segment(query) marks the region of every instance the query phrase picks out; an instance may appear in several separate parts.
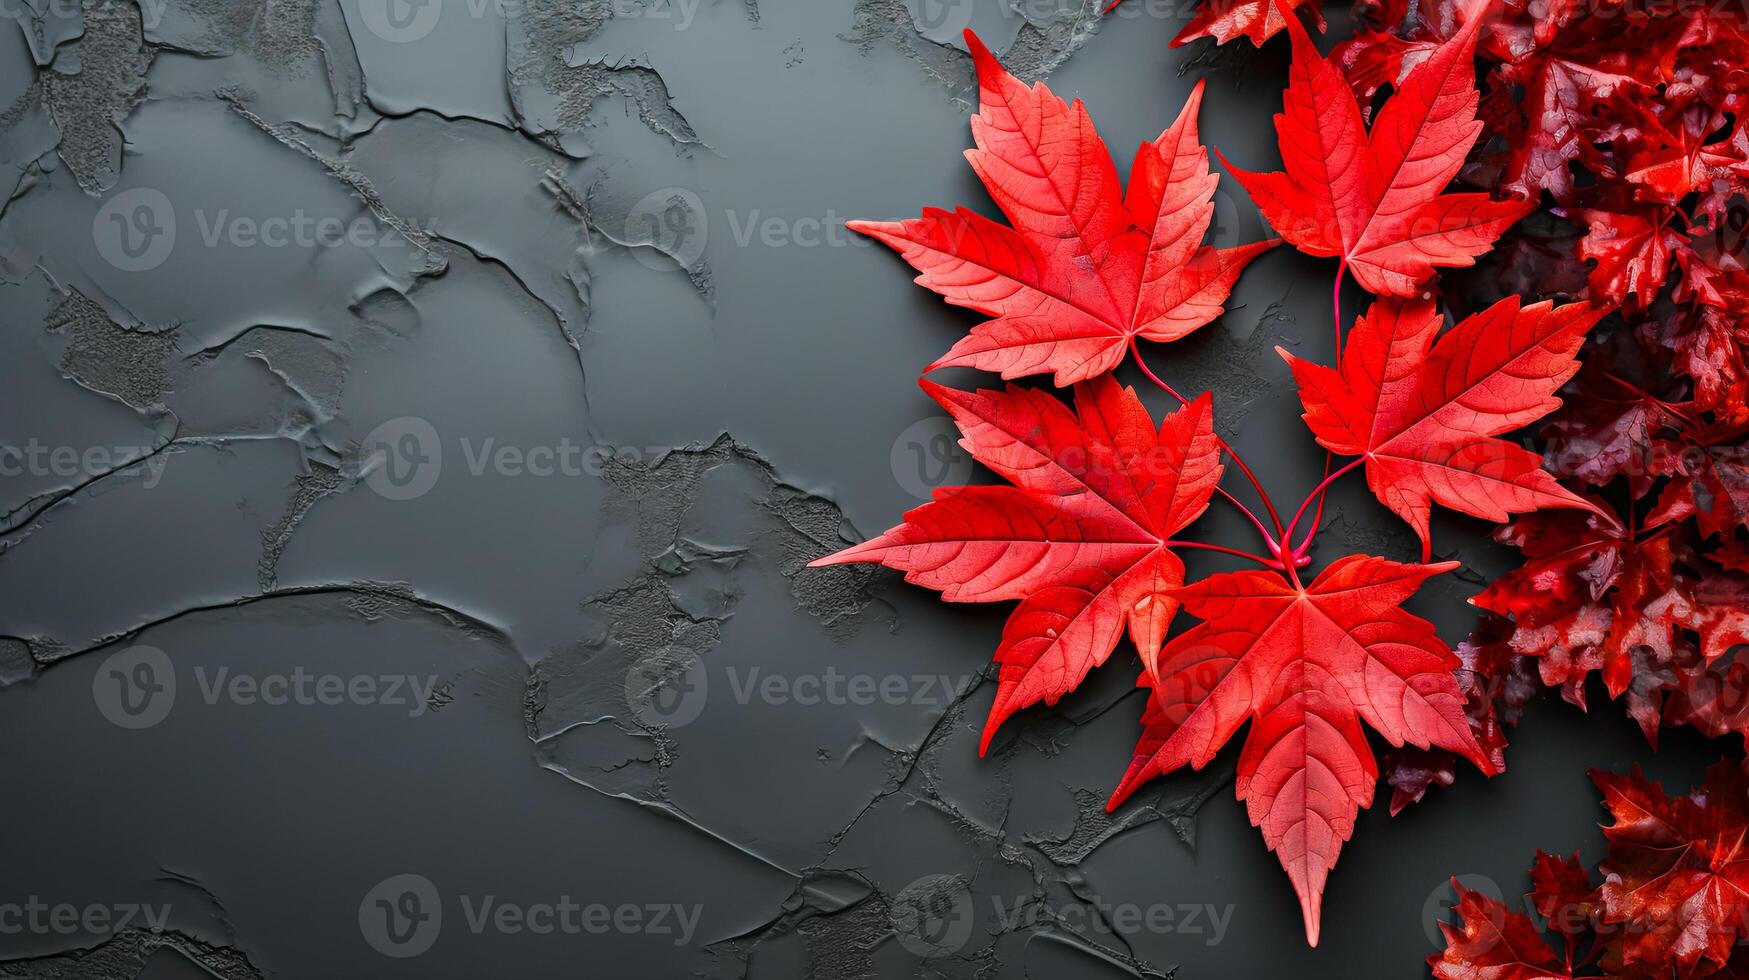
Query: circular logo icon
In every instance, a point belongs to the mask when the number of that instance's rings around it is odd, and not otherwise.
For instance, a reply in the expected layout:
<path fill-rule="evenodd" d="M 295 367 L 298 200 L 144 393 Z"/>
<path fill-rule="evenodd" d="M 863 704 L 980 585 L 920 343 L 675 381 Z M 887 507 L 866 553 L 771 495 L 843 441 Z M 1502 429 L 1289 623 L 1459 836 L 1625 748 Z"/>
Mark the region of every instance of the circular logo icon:
<path fill-rule="evenodd" d="M 155 647 L 139 645 L 116 652 L 100 664 L 93 679 L 92 691 L 95 704 L 104 717 L 117 726 L 132 730 L 147 729 L 162 722 L 173 708 L 176 695 L 176 680 L 172 663 L 165 652 Z"/>
<path fill-rule="evenodd" d="M 941 487 L 965 485 L 973 474 L 973 458 L 960 444 L 958 430 L 949 418 L 938 416 L 917 421 L 899 434 L 891 449 L 890 462 L 894 479 L 903 490 L 920 500 L 931 499 L 935 490 Z"/>
<path fill-rule="evenodd" d="M 404 416 L 381 424 L 368 435 L 364 441 L 366 484 L 385 499 L 400 501 L 421 498 L 435 486 L 442 469 L 442 446 L 435 428 L 423 418 Z"/>
<path fill-rule="evenodd" d="M 442 918 L 441 902 L 435 885 L 425 876 L 409 873 L 390 877 L 368 891 L 359 905 L 358 920 L 362 936 L 373 949 L 385 956 L 398 959 L 418 956 L 429 950 L 435 943 L 441 930 Z"/>
<path fill-rule="evenodd" d="M 441 18 L 443 0 L 358 0 L 360 16 L 368 30 L 382 40 L 397 44 L 417 42 L 430 35 Z"/>
<path fill-rule="evenodd" d="M 902 946 L 912 953 L 925 959 L 951 955 L 962 950 L 971 937 L 975 916 L 972 897 L 967 883 L 957 875 L 938 874 L 921 877 L 909 884 L 894 897 L 890 912 L 891 924 Z"/>
<path fill-rule="evenodd" d="M 163 192 L 150 188 L 136 188 L 113 195 L 97 212 L 92 227 L 94 244 L 100 256 L 113 267 L 124 272 L 143 272 L 155 269 L 167 261 L 174 249 L 177 237 L 177 217 L 170 200 Z"/>
<path fill-rule="evenodd" d="M 973 13 L 973 0 L 910 0 L 911 15 L 919 34 L 930 40 L 940 43 L 955 43 L 971 22 Z"/>
<path fill-rule="evenodd" d="M 1458 905 L 1455 892 L 1449 881 L 1435 888 L 1425 900 L 1422 911 L 1422 918 L 1425 934 L 1434 948 L 1443 948 L 1445 941 L 1439 929 L 1439 922 L 1450 922 L 1456 920 L 1452 910 Z M 1474 874 L 1456 876 L 1457 883 L 1467 890 L 1476 892 L 1500 902 L 1503 894 L 1498 884 L 1486 876 Z M 1501 935 L 1505 922 L 1495 922 L 1496 929 L 1493 934 Z"/>
<path fill-rule="evenodd" d="M 708 237 L 708 219 L 702 199 L 692 190 L 670 187 L 654 191 L 640 199 L 629 211 L 625 220 L 623 240 L 631 245 L 644 247 L 633 249 L 634 256 L 646 266 L 661 271 L 671 271 L 676 267 L 689 270 L 696 268 L 702 259 Z"/>
<path fill-rule="evenodd" d="M 626 700 L 638 721 L 650 728 L 673 729 L 690 724 L 700 716 L 708 699 L 708 673 L 702 658 L 692 652 L 669 647 L 645 656 L 633 665 L 626 678 Z"/>

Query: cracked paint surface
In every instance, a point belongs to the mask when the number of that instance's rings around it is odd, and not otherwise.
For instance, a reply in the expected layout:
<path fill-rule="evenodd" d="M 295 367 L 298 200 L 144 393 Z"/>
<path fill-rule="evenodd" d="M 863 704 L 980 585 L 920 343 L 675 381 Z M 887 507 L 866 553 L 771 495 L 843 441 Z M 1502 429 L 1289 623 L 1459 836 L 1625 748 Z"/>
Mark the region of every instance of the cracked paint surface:
<path fill-rule="evenodd" d="M 1650 760 L 1629 725 L 1549 711 L 1513 751 L 1514 781 L 1465 780 L 1393 823 L 1371 812 L 1330 888 L 1325 949 L 1301 949 L 1292 895 L 1231 798 L 1232 758 L 1154 785 L 1113 815 L 1102 806 L 1132 747 L 1141 707 L 1128 648 L 1061 705 L 1015 717 L 986 760 L 975 753 L 1003 610 L 949 607 L 864 565 L 806 571 L 807 562 L 890 523 L 936 484 L 979 478 L 954 455 L 914 374 L 972 321 L 913 290 L 898 262 L 846 234 L 842 222 L 978 198 L 960 158 L 974 88 L 958 29 L 974 26 L 1020 75 L 1084 99 L 1115 148 L 1151 137 L 1211 65 L 1205 135 L 1235 157 L 1264 156 L 1283 54 L 1168 50 L 1182 10 L 1104 17 L 1086 0 L 529 0 L 398 6 L 373 0 L 20 0 L 0 28 L 0 393 L 0 780 L 0 977 L 575 976 L 675 978 L 1195 978 L 1328 973 L 1392 976 L 1417 968 L 1446 876 L 1476 871 L 1518 889 L 1524 847 L 1501 847 L 1500 813 L 1526 841 L 1551 847 L 1592 818 L 1584 767 L 1635 758 L 1680 783 L 1707 755 L 1681 738 Z M 1214 391 L 1223 426 L 1285 497 L 1318 465 L 1272 346 L 1326 346 L 1327 269 L 1281 249 L 1256 263 L 1220 323 L 1149 358 L 1169 378 Z M 1406 547 L 1363 490 L 1334 494 L 1326 540 L 1377 551 Z M 1418 610 L 1460 639 L 1480 576 L 1451 577 Z M 1249 204 L 1222 197 L 1217 234 L 1250 241 L 1264 232 Z M 1487 575 L 1503 560 L 1467 525 L 1441 534 Z M 605 914 L 609 927 L 532 928 L 568 903 Z M 73 916 L 6 930 L 37 905 Z M 1216 511 L 1212 534 L 1245 533 Z"/>

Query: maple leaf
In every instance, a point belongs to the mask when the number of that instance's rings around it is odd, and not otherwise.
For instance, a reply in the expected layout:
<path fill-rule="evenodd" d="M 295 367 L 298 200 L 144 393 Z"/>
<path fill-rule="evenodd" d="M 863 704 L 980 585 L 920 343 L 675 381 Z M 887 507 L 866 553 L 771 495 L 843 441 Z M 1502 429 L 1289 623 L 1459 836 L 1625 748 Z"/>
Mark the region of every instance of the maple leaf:
<path fill-rule="evenodd" d="M 1500 578 L 1472 600 L 1477 606 L 1512 618 L 1515 627 L 1509 642 L 1515 652 L 1538 658 L 1543 683 L 1560 687 L 1568 702 L 1585 707 L 1584 683 L 1591 671 L 1599 671 L 1612 698 L 1628 694 L 1629 711 L 1655 746 L 1661 721 L 1692 723 L 1704 730 L 1738 723 L 1740 687 L 1721 687 L 1707 677 L 1708 665 L 1719 663 L 1735 646 L 1749 642 L 1749 578 L 1718 571 L 1697 577 L 1679 567 L 1678 554 L 1667 536 L 1635 541 L 1623 530 L 1587 515 L 1566 512 L 1530 515 L 1502 531 L 1499 538 L 1525 551 L 1526 565 Z M 1699 642 L 1691 652 L 1690 634 Z"/>
<path fill-rule="evenodd" d="M 1199 38 L 1212 38 L 1218 46 L 1239 37 L 1247 37 L 1256 48 L 1282 30 L 1290 19 L 1297 20 L 1296 12 L 1302 8 L 1311 13 L 1320 32 L 1326 27 L 1321 10 L 1321 0 L 1203 0 L 1191 21 L 1171 42 L 1171 47 L 1179 47 Z"/>
<path fill-rule="evenodd" d="M 1467 888 L 1454 879 L 1452 885 L 1460 900 L 1456 908 L 1463 924 L 1439 923 L 1448 945 L 1442 952 L 1427 957 L 1435 980 L 1569 980 L 1584 966 L 1575 962 L 1578 949 L 1592 933 L 1592 912 L 1597 894 L 1577 854 L 1563 860 L 1538 850 L 1532 873 L 1531 905 L 1565 941 L 1565 956 L 1550 948 L 1537 921 L 1489 896 Z"/>
<path fill-rule="evenodd" d="M 1018 601 L 994 658 L 1000 666 L 998 691 L 983 733 L 981 750 L 986 752 L 1000 724 L 1017 710 L 1038 703 L 1054 704 L 1111 654 L 1125 627 L 1145 659 L 1152 661 L 1180 604 L 1174 590 L 1184 582 L 1184 566 L 1169 546 L 1172 537 L 1201 515 L 1221 476 L 1219 441 L 1213 432 L 1211 398 L 1206 394 L 1155 426 L 1135 392 L 1105 375 L 1076 387 L 1074 413 L 1049 393 L 1014 386 L 968 393 L 922 381 L 923 388 L 953 416 L 969 453 L 1015 485 L 939 488 L 932 501 L 906 514 L 904 523 L 873 539 L 813 563 L 814 567 L 852 562 L 879 563 L 905 572 L 907 582 L 938 590 L 948 602 Z"/>
<path fill-rule="evenodd" d="M 1413 526 L 1423 543 L 1424 559 L 1430 551 L 1429 521 L 1432 502 L 1487 520 L 1502 521 L 1512 514 L 1548 508 L 1596 509 L 1594 505 L 1566 489 L 1544 470 L 1540 455 L 1495 437 L 1534 421 L 1561 405 L 1554 392 L 1579 369 L 1575 353 L 1603 311 L 1582 303 L 1556 307 L 1548 301 L 1525 307 L 1515 295 L 1465 320 L 1440 337 L 1443 321 L 1432 302 L 1381 299 L 1351 329 L 1339 371 L 1306 361 L 1278 348 L 1298 382 L 1305 420 L 1321 445 L 1335 453 L 1364 458 L 1369 485 L 1379 500 Z"/>
<path fill-rule="evenodd" d="M 1600 867 L 1606 877 L 1600 893 L 1608 922 L 1632 924 L 1623 930 L 1624 962 L 1658 965 L 1672 961 L 1686 972 L 1704 961 L 1722 968 L 1731 960 L 1734 945 L 1749 931 L 1749 784 L 1739 763 L 1722 762 L 1708 769 L 1704 784 L 1692 794 L 1671 799 L 1636 767 L 1629 777 L 1594 771 L 1592 775 L 1615 822 L 1603 828 L 1610 852 Z"/>
<path fill-rule="evenodd" d="M 1468 25 L 1413 68 L 1368 131 L 1359 104 L 1337 61 L 1322 58 L 1297 20 L 1288 19 L 1294 54 L 1282 112 L 1274 116 L 1285 171 L 1255 174 L 1221 162 L 1243 184 L 1275 230 L 1302 252 L 1319 257 L 1338 257 L 1365 289 L 1376 294 L 1413 297 L 1438 267 L 1468 267 L 1504 230 L 1535 207 L 1531 200 L 1497 201 L 1482 193 L 1441 193 L 1457 174 L 1481 130 L 1472 61 L 1480 17 L 1473 17 Z"/>
<path fill-rule="evenodd" d="M 1615 822 L 1604 827 L 1610 850 L 1598 869 L 1604 880 L 1598 888 L 1576 854 L 1564 859 L 1538 851 L 1531 875 L 1533 890 L 1527 899 L 1544 924 L 1488 896 L 1454 882 L 1462 924 L 1440 923 L 1448 945 L 1427 960 L 1436 980 L 1559 980 L 1598 976 L 1621 980 L 1727 980 L 1749 976 L 1749 947 L 1738 943 L 1749 930 L 1749 849 L 1749 782 L 1740 763 L 1725 761 L 1709 769 L 1704 784 L 1690 795 L 1670 798 L 1637 768 L 1627 777 L 1591 771 Z M 1565 952 L 1558 952 L 1545 941 L 1544 926 L 1559 938 Z"/>
<path fill-rule="evenodd" d="M 1623 351 L 1623 333 L 1619 332 L 1603 345 L 1592 349 L 1576 379 L 1572 395 L 1541 430 L 1550 442 L 1546 455 L 1547 468 L 1557 476 L 1601 488 L 1625 476 L 1636 499 L 1649 493 L 1657 475 L 1648 458 L 1668 433 L 1676 432 L 1686 423 L 1685 411 L 1622 376 L 1629 362 L 1642 364 L 1647 360 L 1640 351 Z"/>
<path fill-rule="evenodd" d="M 1455 909 L 1463 921 L 1461 927 L 1443 921 L 1439 924 L 1447 944 L 1442 952 L 1427 957 L 1435 980 L 1568 980 L 1575 975 L 1570 967 L 1546 942 L 1540 930 L 1528 915 L 1510 909 L 1497 899 L 1465 887 L 1453 879 L 1452 884 L 1460 900 Z"/>
<path fill-rule="evenodd" d="M 1650 302 L 1663 286 L 1671 267 L 1672 255 L 1686 245 L 1686 238 L 1678 232 L 1637 214 L 1620 214 L 1597 209 L 1576 209 L 1575 215 L 1588 223 L 1590 229 L 1581 246 L 1582 258 L 1598 262 L 1589 277 L 1594 295 L 1612 305 L 1620 305 L 1632 297 L 1642 305 Z"/>
<path fill-rule="evenodd" d="M 1749 423 L 1749 354 L 1745 350 L 1745 342 L 1749 342 L 1749 329 L 1740 316 L 1727 311 L 1749 308 L 1749 290 L 1740 294 L 1721 298 L 1719 302 L 1692 306 L 1663 322 L 1650 320 L 1642 326 L 1641 334 L 1653 350 L 1667 350 L 1676 355 L 1678 367 L 1693 381 L 1695 404 L 1732 424 Z"/>
<path fill-rule="evenodd" d="M 1122 192 L 1112 159 L 1079 99 L 1069 106 L 1042 84 L 1029 87 L 1005 71 L 986 47 L 967 31 L 980 82 L 980 109 L 971 122 L 976 147 L 965 155 L 1012 228 L 968 210 L 926 209 L 920 218 L 897 222 L 852 221 L 847 226 L 891 246 L 920 273 L 915 281 L 957 305 L 991 316 L 927 369 L 962 366 L 998 372 L 1007 379 L 1050 371 L 1060 387 L 1114 370 L 1135 338 L 1164 342 L 1178 339 L 1219 317 L 1234 283 L 1249 261 L 1278 243 L 1272 240 L 1223 249 L 1201 243 L 1213 217 L 1217 176 L 1211 174 L 1196 122 L 1204 87 L 1199 81 L 1177 120 L 1156 140 L 1138 148 L 1127 194 Z"/>
<path fill-rule="evenodd" d="M 1534 659 L 1519 653 L 1508 642 L 1513 632 L 1509 619 L 1488 614 L 1456 651 L 1462 666 L 1456 673 L 1459 690 L 1466 697 L 1465 710 L 1473 733 L 1498 773 L 1505 772 L 1506 727 L 1518 724 L 1525 703 L 1541 688 Z M 1383 757 L 1385 779 L 1394 788 L 1389 812 L 1394 816 L 1412 803 L 1419 802 L 1433 785 L 1449 786 L 1455 781 L 1459 758 L 1447 749 L 1389 748 Z"/>
<path fill-rule="evenodd" d="M 1151 692 L 1135 757 L 1110 803 L 1113 809 L 1148 779 L 1186 767 L 1203 768 L 1246 721 L 1252 722 L 1238 764 L 1237 795 L 1290 876 L 1300 900 L 1309 944 L 1318 944 L 1323 886 L 1360 809 L 1370 807 L 1378 773 L 1361 721 L 1395 745 L 1437 746 L 1461 752 L 1486 773 L 1493 767 L 1472 734 L 1452 670 L 1460 663 L 1430 623 L 1399 608 L 1429 578 L 1458 564 L 1410 565 L 1354 554 L 1335 562 L 1307 586 L 1263 570 L 1221 574 L 1175 591 L 1185 610 L 1203 621 L 1172 640 L 1147 667 L 1140 683 Z"/>
<path fill-rule="evenodd" d="M 1691 446 L 1674 461 L 1674 479 L 1667 485 L 1646 521 L 1647 527 L 1656 527 L 1672 520 L 1695 519 L 1702 534 L 1731 538 L 1738 527 L 1749 526 L 1749 446 L 1713 447 Z"/>

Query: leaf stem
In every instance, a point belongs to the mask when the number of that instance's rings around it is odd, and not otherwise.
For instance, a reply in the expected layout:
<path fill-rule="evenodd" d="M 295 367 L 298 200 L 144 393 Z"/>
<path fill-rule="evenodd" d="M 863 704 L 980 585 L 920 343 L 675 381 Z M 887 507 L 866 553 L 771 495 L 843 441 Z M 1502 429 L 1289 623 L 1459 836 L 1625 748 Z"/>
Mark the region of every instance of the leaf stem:
<path fill-rule="evenodd" d="M 1335 343 L 1334 352 L 1334 363 L 1340 371 L 1344 343 L 1343 324 L 1341 309 L 1341 293 L 1346 273 L 1347 260 L 1344 256 L 1339 262 L 1332 293 L 1333 326 Z M 1327 495 L 1319 492 L 1316 511 L 1304 538 L 1294 549 L 1295 562 L 1305 558 L 1322 522 Z M 1325 489 L 1332 479 L 1331 472 L 1334 455 L 1327 449 L 1324 467 Z M 1297 525 L 1298 517 L 1289 526 Z"/>
<path fill-rule="evenodd" d="M 1254 473 L 1227 441 L 1217 435 L 1217 440 L 1221 448 L 1236 464 L 1253 487 L 1266 509 L 1276 532 L 1273 536 L 1253 511 L 1222 488 L 1216 488 L 1218 492 L 1248 517 L 1263 537 L 1271 552 L 1278 554 L 1283 550 L 1281 542 L 1286 540 L 1283 525 L 1271 499 Z M 1133 335 L 1130 339 L 1130 346 L 1136 362 L 1146 376 L 1169 395 L 1182 404 L 1188 405 L 1189 401 L 1150 369 L 1143 358 L 1137 339 Z"/>
<path fill-rule="evenodd" d="M 1269 559 L 1255 554 L 1222 546 L 1198 542 L 1174 540 L 1163 542 L 1164 547 L 1208 550 L 1250 560 L 1279 571 L 1283 569 L 1282 561 Z"/>
<path fill-rule="evenodd" d="M 1323 480 L 1306 498 L 1287 525 L 1284 535 L 1284 541 L 1289 539 L 1308 508 L 1316 500 L 1321 502 L 1328 488 L 1341 477 L 1364 463 L 1365 457 L 1358 457 L 1328 475 Z M 1315 521 L 1300 549 L 1295 549 L 1294 558 L 1304 557 L 1300 552 L 1311 544 L 1317 526 Z"/>

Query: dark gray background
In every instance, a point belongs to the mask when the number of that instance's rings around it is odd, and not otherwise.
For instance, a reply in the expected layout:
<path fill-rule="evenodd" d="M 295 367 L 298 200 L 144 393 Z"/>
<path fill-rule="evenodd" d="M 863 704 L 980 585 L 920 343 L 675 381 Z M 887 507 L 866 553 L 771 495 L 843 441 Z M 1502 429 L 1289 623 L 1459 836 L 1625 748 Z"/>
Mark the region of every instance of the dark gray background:
<path fill-rule="evenodd" d="M 1270 166 L 1285 47 L 1169 50 L 1186 10 L 1135 0 L 1102 23 L 1069 0 L 1010 9 L 992 0 L 709 0 L 675 3 L 448 0 L 398 29 L 374 0 L 8 0 L 0 48 L 0 174 L 10 198 L 0 218 L 0 445 L 11 449 L 0 490 L 0 976 L 1093 977 L 1420 976 L 1449 874 L 1516 895 L 1536 847 L 1599 856 L 1598 809 L 1585 769 L 1634 764 L 1685 788 L 1718 749 L 1680 732 L 1655 756 L 1616 706 L 1533 702 L 1500 780 L 1468 774 L 1397 819 L 1368 811 L 1328 885 L 1323 948 L 1306 949 L 1291 886 L 1231 795 L 1231 750 L 1204 772 L 1159 781 L 1113 819 L 1101 807 L 1128 760 L 1141 708 L 1129 645 L 1058 709 L 1024 712 L 980 761 L 975 746 L 993 686 L 980 682 L 1006 609 L 949 606 L 881 571 L 802 571 L 805 562 L 895 522 L 932 482 L 969 476 L 915 375 L 975 321 L 916 287 L 894 256 L 848 237 L 841 222 L 986 201 L 964 163 L 971 67 L 951 41 L 969 20 L 1018 72 L 1086 100 L 1121 166 L 1174 116 L 1197 76 L 1209 76 L 1204 139 L 1249 166 Z M 1277 249 L 1245 274 L 1225 319 L 1150 358 L 1180 388 L 1214 390 L 1222 424 L 1287 507 L 1311 487 L 1318 464 L 1275 344 L 1328 359 L 1330 264 Z M 1445 521 L 1437 540 L 1470 567 L 1429 586 L 1415 604 L 1455 644 L 1473 620 L 1464 598 L 1509 560 L 1471 523 Z M 1415 543 L 1353 480 L 1339 490 L 1318 559 L 1356 550 L 1410 559 Z M 205 693 L 221 669 L 230 677 L 418 678 L 422 693 L 266 704 L 246 691 Z M 607 932 L 540 935 L 468 924 L 485 895 L 518 908 L 560 900 L 632 912 Z M 408 891 L 406 874 L 443 909 L 423 955 L 396 958 L 374 899 Z M 167 907 L 168 929 L 4 924 L 31 901 L 75 910 Z M 1214 237 L 1230 245 L 1265 233 L 1229 180 Z M 514 464 L 539 448 L 602 448 L 545 477 Z M 889 687 L 885 698 L 809 695 L 830 676 Z M 1248 546 L 1245 526 L 1217 507 L 1202 533 Z M 128 702 L 124 678 L 177 688 Z M 667 911 L 677 907 L 698 919 L 683 944 Z"/>

